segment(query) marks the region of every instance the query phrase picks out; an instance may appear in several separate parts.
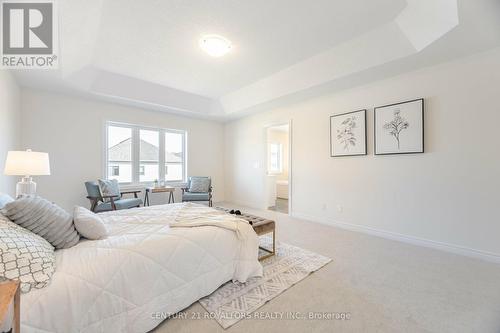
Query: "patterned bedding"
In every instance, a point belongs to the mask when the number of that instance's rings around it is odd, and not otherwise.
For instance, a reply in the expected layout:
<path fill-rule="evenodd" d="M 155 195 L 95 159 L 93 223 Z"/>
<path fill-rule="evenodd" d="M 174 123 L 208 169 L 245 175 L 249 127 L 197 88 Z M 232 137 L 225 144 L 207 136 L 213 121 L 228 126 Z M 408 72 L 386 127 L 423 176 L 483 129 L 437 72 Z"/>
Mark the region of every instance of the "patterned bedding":
<path fill-rule="evenodd" d="M 257 259 L 257 238 L 250 225 L 241 222 L 238 228 L 250 235 L 244 242 L 235 231 L 211 225 L 192 227 L 170 227 L 169 223 L 174 223 L 180 212 L 192 210 L 201 216 L 197 219 L 202 222 L 204 214 L 211 215 L 214 210 L 210 208 L 201 209 L 191 204 L 172 204 L 104 213 L 100 214 L 109 230 L 109 238 L 101 240 L 81 242 L 72 248 L 56 251 L 56 271 L 49 286 L 23 295 L 21 302 L 21 324 L 23 332 L 147 332 L 160 324 L 165 315 L 178 312 L 199 299 L 211 293 L 228 280 L 245 281 L 248 277 L 262 275 L 262 267 Z"/>

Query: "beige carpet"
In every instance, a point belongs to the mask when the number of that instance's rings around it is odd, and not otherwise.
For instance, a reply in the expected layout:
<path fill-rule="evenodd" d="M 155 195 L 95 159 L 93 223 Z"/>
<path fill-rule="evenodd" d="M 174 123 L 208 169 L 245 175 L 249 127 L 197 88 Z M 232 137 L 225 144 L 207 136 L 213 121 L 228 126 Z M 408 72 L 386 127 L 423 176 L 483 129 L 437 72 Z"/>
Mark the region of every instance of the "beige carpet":
<path fill-rule="evenodd" d="M 245 283 L 229 282 L 219 288 L 209 296 L 202 298 L 199 302 L 210 315 L 225 329 L 244 319 L 251 318 L 261 318 L 259 308 L 299 282 L 306 278 L 312 273 L 320 269 L 331 261 L 331 259 L 313 252 L 281 242 L 277 242 L 275 255 L 261 261 L 264 273 L 262 277 L 252 277 Z M 272 248 L 272 237 L 261 237 L 261 246 L 267 249 Z M 261 250 L 261 255 L 268 254 Z"/>
<path fill-rule="evenodd" d="M 225 330 L 215 321 L 201 316 L 207 312 L 197 302 L 185 310 L 188 319 L 182 317 L 167 320 L 156 329 L 154 333 L 179 332 L 226 332 L 230 333 L 253 332 L 451 332 L 500 332 L 500 265 L 424 248 L 291 218 L 280 213 L 245 209 L 246 212 L 275 218 L 277 222 L 277 239 L 335 259 L 333 263 L 327 265 L 258 309 L 269 317 L 261 319 L 246 319 Z M 350 319 L 325 319 L 307 320 L 292 316 L 280 318 L 276 316 L 271 318 L 270 314 L 305 314 L 327 312 L 350 313 Z"/>

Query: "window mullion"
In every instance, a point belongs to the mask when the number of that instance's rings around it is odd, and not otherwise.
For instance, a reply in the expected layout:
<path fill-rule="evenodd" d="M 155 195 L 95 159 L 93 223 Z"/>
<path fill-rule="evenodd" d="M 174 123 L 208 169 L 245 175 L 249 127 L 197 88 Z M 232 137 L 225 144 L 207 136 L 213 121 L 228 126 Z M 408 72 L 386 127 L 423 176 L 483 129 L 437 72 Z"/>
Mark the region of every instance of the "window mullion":
<path fill-rule="evenodd" d="M 187 153 L 187 142 L 186 133 L 188 132 L 183 132 L 182 135 L 182 180 L 183 182 L 187 181 L 187 175 L 186 177 L 187 171 L 187 165 L 186 161 Z"/>
<path fill-rule="evenodd" d="M 159 178 L 162 182 L 166 180 L 165 168 L 166 162 L 165 150 L 166 152 L 165 145 L 165 130 L 160 130 L 159 133 Z"/>
<path fill-rule="evenodd" d="M 134 184 L 138 184 L 140 180 L 140 174 L 139 176 L 140 170 L 140 133 L 139 128 L 135 127 L 133 128 L 132 129 L 132 183 Z"/>

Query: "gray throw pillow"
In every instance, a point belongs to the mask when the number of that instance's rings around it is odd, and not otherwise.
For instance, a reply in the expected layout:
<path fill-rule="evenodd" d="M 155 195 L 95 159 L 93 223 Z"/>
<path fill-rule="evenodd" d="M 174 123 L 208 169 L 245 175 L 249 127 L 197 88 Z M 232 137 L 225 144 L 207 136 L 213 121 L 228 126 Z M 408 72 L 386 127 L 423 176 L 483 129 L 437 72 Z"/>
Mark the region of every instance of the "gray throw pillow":
<path fill-rule="evenodd" d="M 42 288 L 48 285 L 55 270 L 55 260 L 54 248 L 43 238 L 19 226 L 0 214 L 0 280 L 11 279 L 16 279 L 20 280 L 22 293 L 27 293 L 33 288 Z"/>
<path fill-rule="evenodd" d="M 189 192 L 196 193 L 207 193 L 209 190 L 210 184 L 210 180 L 209 178 L 201 177 L 192 177 L 191 180 L 190 185 Z"/>
<path fill-rule="evenodd" d="M 92 212 L 84 207 L 76 206 L 74 209 L 73 217 L 75 226 L 78 232 L 84 237 L 91 240 L 96 240 L 106 238 L 107 234 L 107 230 L 105 225 L 103 221 L 99 215 Z"/>
<path fill-rule="evenodd" d="M 6 194 L 0 193 L 0 209 L 3 209 L 6 204 L 13 201 L 15 200 L 10 196 Z"/>
<path fill-rule="evenodd" d="M 115 179 L 112 180 L 98 179 L 99 189 L 100 187 L 101 196 L 112 196 L 118 198 L 120 197 L 120 190 L 118 181 Z M 103 198 L 106 202 L 110 200 L 109 198 Z"/>
<path fill-rule="evenodd" d="M 29 230 L 45 239 L 57 249 L 69 248 L 77 244 L 80 237 L 74 225 L 72 216 L 58 206 L 40 197 L 24 197 L 9 203 L 5 206 L 3 211 L 5 216 L 15 223 Z"/>

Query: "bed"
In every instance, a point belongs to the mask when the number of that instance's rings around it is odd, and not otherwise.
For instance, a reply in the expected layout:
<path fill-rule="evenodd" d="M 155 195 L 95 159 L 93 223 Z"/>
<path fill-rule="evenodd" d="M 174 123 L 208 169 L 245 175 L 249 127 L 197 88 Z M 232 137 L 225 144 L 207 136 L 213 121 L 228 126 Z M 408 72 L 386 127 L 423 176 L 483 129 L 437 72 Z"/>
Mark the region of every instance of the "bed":
<path fill-rule="evenodd" d="M 238 227 L 248 235 L 244 242 L 235 231 L 213 225 L 204 225 L 200 223 L 194 227 L 171 227 L 181 212 L 187 212 L 201 223 L 208 216 L 222 213 L 213 209 L 189 203 L 181 203 L 111 212 L 100 214 L 108 229 L 109 235 L 106 239 L 94 241 L 84 240 L 72 248 L 56 251 L 56 270 L 49 286 L 23 294 L 21 301 L 21 326 L 23 332 L 41 333 L 54 332 L 147 332 L 162 322 L 166 317 L 187 307 L 201 298 L 211 293 L 224 283 L 231 280 L 244 282 L 247 278 L 262 275 L 262 267 L 257 259 L 258 240 L 250 225 L 240 222 Z M 234 219 L 226 214 L 226 219 Z"/>

